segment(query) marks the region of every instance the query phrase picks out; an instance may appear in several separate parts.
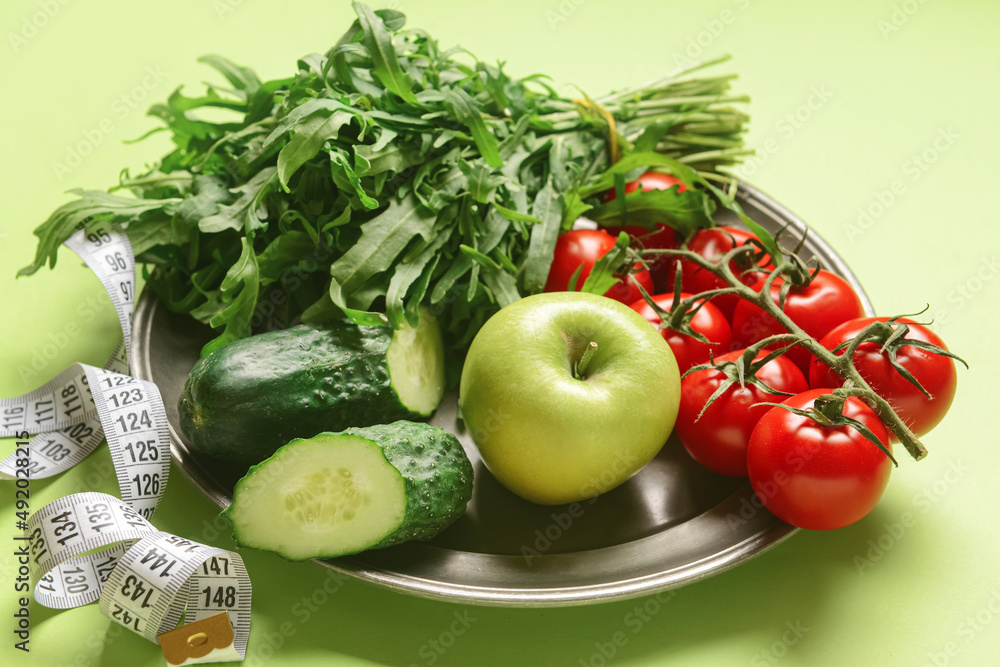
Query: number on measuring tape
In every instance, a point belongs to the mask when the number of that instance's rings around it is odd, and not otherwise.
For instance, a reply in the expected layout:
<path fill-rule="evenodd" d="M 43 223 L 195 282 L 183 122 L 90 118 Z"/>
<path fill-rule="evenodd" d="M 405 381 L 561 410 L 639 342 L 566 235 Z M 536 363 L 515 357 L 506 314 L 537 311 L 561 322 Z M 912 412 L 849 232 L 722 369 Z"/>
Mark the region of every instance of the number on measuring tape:
<path fill-rule="evenodd" d="M 54 608 L 70 608 L 98 600 L 101 613 L 156 643 L 159 635 L 175 628 L 183 615 L 188 623 L 205 619 L 223 610 L 228 613 L 235 632 L 234 648 L 240 658 L 244 657 L 249 633 L 252 588 L 244 565 L 239 555 L 156 530 L 149 522 L 122 500 L 106 494 L 90 492 L 60 498 L 37 511 L 28 521 L 29 561 L 37 601 Z M 111 545 L 106 551 L 91 552 Z"/>
<path fill-rule="evenodd" d="M 89 366 L 74 364 L 48 383 L 20 397 L 0 400 L 0 437 L 15 437 L 24 432 L 37 434 L 28 444 L 31 460 L 28 466 L 20 466 L 31 478 L 42 478 L 59 474 L 79 463 L 99 445 L 109 424 L 100 421 L 87 370 Z M 135 275 L 133 252 L 124 233 L 107 223 L 77 231 L 66 243 L 97 275 L 115 308 L 123 334 L 122 340 L 105 366 L 105 370 L 123 373 L 127 370 L 126 361 L 130 347 Z M 14 479 L 18 474 L 17 460 L 12 456 L 0 461 L 0 479 Z M 149 510 L 150 502 L 143 501 L 144 509 Z M 169 447 L 169 440 L 163 440 L 164 447 Z"/>
<path fill-rule="evenodd" d="M 69 469 L 107 439 L 122 498 L 94 492 L 76 494 L 58 499 L 27 517 L 27 494 L 24 498 L 28 563 L 36 601 L 50 608 L 67 609 L 99 600 L 102 613 L 156 643 L 159 634 L 175 629 L 183 613 L 187 623 L 205 621 L 224 610 L 231 625 L 233 642 L 228 651 L 218 655 L 218 661 L 243 659 L 249 634 L 251 587 L 240 556 L 158 531 L 148 521 L 162 497 L 169 475 L 169 432 L 163 403 L 156 385 L 127 375 L 135 292 L 135 261 L 125 233 L 113 225 L 103 223 L 81 228 L 64 244 L 78 254 L 97 276 L 116 309 L 123 337 L 103 368 L 76 363 L 42 386 L 20 397 L 0 400 L 0 437 L 35 437 L 17 444 L 16 452 L 0 462 L 0 479 L 46 478 Z"/>

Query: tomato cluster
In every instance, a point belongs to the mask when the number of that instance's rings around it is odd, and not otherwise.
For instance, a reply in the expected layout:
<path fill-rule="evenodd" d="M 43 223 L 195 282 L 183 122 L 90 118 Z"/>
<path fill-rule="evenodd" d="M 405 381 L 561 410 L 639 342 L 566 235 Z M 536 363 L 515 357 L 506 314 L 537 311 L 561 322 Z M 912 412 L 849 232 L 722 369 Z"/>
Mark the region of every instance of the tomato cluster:
<path fill-rule="evenodd" d="M 883 491 L 892 463 L 887 455 L 895 438 L 868 404 L 852 396 L 845 401 L 842 414 L 867 426 L 881 447 L 850 425 L 825 424 L 788 409 L 809 410 L 818 396 L 829 395 L 845 381 L 820 360 L 810 357 L 808 379 L 789 353 L 766 362 L 755 374 L 757 381 L 790 396 L 770 396 L 756 384 L 732 383 L 706 407 L 708 400 L 730 377 L 726 370 L 707 367 L 684 376 L 676 433 L 693 458 L 720 475 L 747 476 L 758 498 L 773 514 L 799 527 L 825 530 L 854 523 L 874 507 Z M 943 418 L 954 398 L 957 380 L 955 365 L 951 358 L 905 343 L 891 352 L 875 342 L 861 342 L 853 356 L 854 367 L 869 386 L 890 404 L 893 410 L 917 437 L 927 432 Z M 819 342 L 831 351 L 848 342 L 874 322 L 888 322 L 888 318 L 861 317 L 847 320 L 826 333 Z M 906 340 L 925 341 L 945 350 L 943 342 L 923 325 L 899 319 L 891 327 L 907 326 Z M 926 395 L 892 366 L 890 356 L 927 391 Z M 744 355 L 741 349 L 717 359 L 719 367 Z M 772 407 L 760 404 L 781 402 L 784 407 Z M 761 350 L 755 357 L 761 360 L 767 353 Z"/>
<path fill-rule="evenodd" d="M 747 477 L 761 502 L 778 517 L 801 528 L 830 529 L 845 526 L 865 516 L 879 500 L 892 469 L 891 448 L 897 438 L 867 402 L 855 397 L 827 398 L 846 381 L 838 373 L 798 344 L 767 360 L 771 348 L 745 355 L 746 348 L 787 330 L 757 304 L 730 293 L 699 300 L 699 294 L 729 286 L 719 274 L 689 260 L 661 254 L 646 268 L 639 264 L 606 295 L 628 304 L 659 329 L 675 354 L 682 375 L 681 402 L 675 430 L 683 446 L 696 461 L 722 475 Z M 820 269 L 806 283 L 784 286 L 784 276 L 775 276 L 770 285 L 770 297 L 793 323 L 837 356 L 863 332 L 868 333 L 852 354 L 853 368 L 917 437 L 932 429 L 948 410 L 956 392 L 957 370 L 943 342 L 925 326 L 911 320 L 867 317 L 860 298 L 843 278 Z M 642 250 L 681 248 L 681 241 L 670 227 L 660 224 L 653 233 L 642 226 L 570 231 L 559 238 L 546 291 L 567 289 L 570 278 L 579 268 L 579 288 L 597 260 L 614 246 L 617 234 L 624 230 Z M 739 245 L 753 244 L 756 251 L 739 254 L 728 266 L 739 281 L 759 294 L 775 266 L 758 239 L 746 229 L 718 227 L 697 231 L 682 247 L 713 263 Z M 680 193 L 686 186 L 673 176 L 650 172 L 625 186 L 625 192 L 676 187 Z M 664 323 L 661 317 L 676 307 L 680 298 L 686 311 Z M 679 268 L 682 292 L 675 298 L 673 287 Z M 634 284 L 640 283 L 658 309 L 645 300 Z M 897 328 L 906 326 L 905 337 L 900 340 Z M 827 413 L 832 404 L 837 410 L 832 420 Z M 616 193 L 609 191 L 604 200 L 614 199 Z"/>

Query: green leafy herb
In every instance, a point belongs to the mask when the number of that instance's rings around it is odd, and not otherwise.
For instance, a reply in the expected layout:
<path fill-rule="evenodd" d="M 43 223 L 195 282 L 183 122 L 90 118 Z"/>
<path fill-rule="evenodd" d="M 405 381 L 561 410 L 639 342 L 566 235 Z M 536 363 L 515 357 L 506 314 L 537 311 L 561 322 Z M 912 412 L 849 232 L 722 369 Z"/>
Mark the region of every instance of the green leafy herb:
<path fill-rule="evenodd" d="M 95 221 L 113 221 L 124 228 L 149 275 L 147 284 L 171 310 L 187 314 L 221 331 L 204 353 L 259 330 L 345 316 L 365 324 L 415 322 L 423 306 L 438 315 L 449 348 L 459 356 L 492 312 L 544 286 L 558 235 L 585 213 L 601 224 L 670 224 L 685 234 L 708 224 L 717 205 L 734 208 L 732 181 L 719 170 L 740 160 L 746 115 L 731 106 L 747 100 L 729 93 L 732 76 L 696 77 L 699 67 L 600 98 L 562 98 L 539 74 L 517 79 L 459 49 L 445 51 L 423 31 L 407 31 L 402 13 L 354 4 L 358 19 L 327 53 L 305 55 L 291 77 L 262 82 L 253 70 L 214 54 L 201 59 L 229 84 L 190 98 L 177 91 L 148 110 L 171 136 L 174 148 L 137 177 L 127 171 L 109 192 L 75 190 L 76 199 L 58 208 L 35 232 L 39 239 L 35 260 L 18 275 L 28 275 L 55 261 L 58 248 L 76 229 Z M 619 193 L 618 200 L 604 205 L 601 194 L 648 169 L 668 170 L 689 185 L 686 191 Z M 624 246 L 577 288 L 601 292 L 624 255 Z M 619 162 L 609 162 L 609 137 L 614 137 Z"/>
<path fill-rule="evenodd" d="M 628 274 L 628 269 L 623 267 L 630 241 L 627 232 L 620 232 L 614 246 L 603 256 L 596 261 L 589 275 L 580 287 L 579 291 L 603 295 L 622 280 L 619 276 L 624 273 Z"/>

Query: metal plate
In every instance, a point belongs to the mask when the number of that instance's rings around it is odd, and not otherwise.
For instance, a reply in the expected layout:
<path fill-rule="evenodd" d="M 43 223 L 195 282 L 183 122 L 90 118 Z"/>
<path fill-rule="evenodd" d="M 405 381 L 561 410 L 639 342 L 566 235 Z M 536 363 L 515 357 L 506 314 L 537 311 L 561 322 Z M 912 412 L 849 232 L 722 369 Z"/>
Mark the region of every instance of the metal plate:
<path fill-rule="evenodd" d="M 733 567 L 788 538 L 796 529 L 757 507 L 748 481 L 716 475 L 693 461 L 673 436 L 654 460 L 625 484 L 591 501 L 565 506 L 541 507 L 520 499 L 501 487 L 485 469 L 467 433 L 457 424 L 455 396 L 449 396 L 431 422 L 459 435 L 475 468 L 474 494 L 465 515 L 431 542 L 407 544 L 317 563 L 399 592 L 463 603 L 528 607 L 588 604 L 648 594 L 684 585 Z M 213 460 L 194 454 L 179 430 L 176 403 L 186 377 L 212 332 L 187 317 L 171 314 L 148 291 L 139 299 L 134 322 L 133 373 L 160 386 L 170 423 L 172 453 L 180 468 L 220 508 L 228 505 L 237 476 Z M 774 232 L 786 225 L 797 238 L 805 234 L 806 224 L 753 187 L 741 186 L 740 202 L 751 217 Z M 874 310 L 849 268 L 822 239 L 810 230 L 801 254 L 818 258 L 824 267 L 845 277 L 857 291 L 870 315 Z M 727 212 L 718 216 L 718 224 L 737 224 Z"/>

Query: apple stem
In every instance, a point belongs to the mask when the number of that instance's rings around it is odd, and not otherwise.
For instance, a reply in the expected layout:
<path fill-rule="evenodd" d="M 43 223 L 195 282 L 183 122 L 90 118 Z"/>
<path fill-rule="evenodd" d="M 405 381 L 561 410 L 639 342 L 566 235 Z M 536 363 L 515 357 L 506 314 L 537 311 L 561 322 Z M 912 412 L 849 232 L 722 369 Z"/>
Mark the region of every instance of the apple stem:
<path fill-rule="evenodd" d="M 596 341 L 590 341 L 586 347 L 580 359 L 575 368 L 574 375 L 578 380 L 584 380 L 585 376 L 586 370 L 591 360 L 598 349 L 598 345 Z"/>

